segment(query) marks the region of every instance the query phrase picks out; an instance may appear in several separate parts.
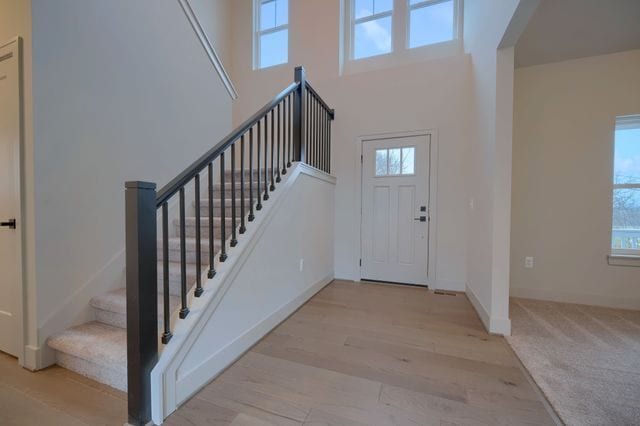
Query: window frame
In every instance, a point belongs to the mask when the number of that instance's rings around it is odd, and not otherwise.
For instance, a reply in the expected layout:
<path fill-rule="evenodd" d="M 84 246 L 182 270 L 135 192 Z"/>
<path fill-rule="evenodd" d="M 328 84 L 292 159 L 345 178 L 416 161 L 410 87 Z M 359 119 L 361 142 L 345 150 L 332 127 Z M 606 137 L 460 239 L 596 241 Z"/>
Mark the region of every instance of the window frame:
<path fill-rule="evenodd" d="M 289 0 L 283 0 L 287 2 L 287 23 L 282 25 L 277 26 L 263 30 L 261 30 L 261 6 L 266 3 L 275 2 L 278 0 L 254 0 L 253 3 L 253 56 L 253 69 L 258 70 L 271 68 L 289 64 L 290 38 L 290 4 Z M 261 58 L 261 37 L 264 35 L 273 34 L 287 29 L 287 61 L 277 64 L 266 66 L 262 66 L 260 58 Z"/>
<path fill-rule="evenodd" d="M 611 197 L 611 220 L 609 249 L 612 256 L 627 257 L 627 256 L 636 257 L 640 257 L 640 248 L 636 249 L 630 248 L 613 248 L 613 236 L 614 228 L 613 224 L 614 208 L 614 194 L 616 189 L 636 189 L 640 190 L 640 180 L 636 183 L 615 183 L 616 176 L 615 173 L 616 136 L 617 130 L 632 129 L 636 129 L 640 130 L 640 115 L 629 115 L 616 117 L 613 139 L 612 166 L 612 173 L 611 180 L 612 184 Z"/>
<path fill-rule="evenodd" d="M 455 34 L 453 40 L 409 48 L 409 23 L 410 17 L 409 0 L 393 0 L 393 6 L 391 18 L 391 49 L 389 53 L 376 55 L 357 59 L 354 58 L 355 28 L 355 0 L 341 0 L 342 14 L 340 37 L 341 41 L 340 46 L 339 75 L 345 75 L 417 63 L 432 59 L 457 55 L 464 52 L 462 40 L 463 28 L 462 20 L 464 0 L 454 0 L 454 16 Z M 445 0 L 430 0 L 432 2 L 443 1 Z"/>

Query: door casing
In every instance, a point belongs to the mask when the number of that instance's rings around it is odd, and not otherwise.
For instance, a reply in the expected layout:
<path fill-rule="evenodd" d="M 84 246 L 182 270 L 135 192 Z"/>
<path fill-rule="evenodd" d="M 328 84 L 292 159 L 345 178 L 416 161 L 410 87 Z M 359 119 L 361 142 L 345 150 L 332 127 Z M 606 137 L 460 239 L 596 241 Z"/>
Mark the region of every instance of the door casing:
<path fill-rule="evenodd" d="M 15 70 L 18 77 L 18 97 L 17 102 L 19 126 L 19 135 L 18 142 L 19 157 L 16 166 L 16 186 L 15 190 L 18 195 L 16 210 L 16 230 L 18 237 L 16 240 L 16 253 L 19 264 L 17 272 L 19 302 L 16 307 L 16 315 L 18 319 L 18 361 L 20 365 L 24 365 L 25 355 L 25 297 L 24 273 L 25 255 L 23 250 L 24 242 L 24 213 L 22 208 L 23 204 L 23 184 L 24 140 L 25 131 L 24 116 L 24 104 L 23 41 L 21 37 L 15 37 L 5 42 L 0 42 L 0 57 L 9 53 L 16 59 L 15 64 Z"/>
<path fill-rule="evenodd" d="M 362 217 L 363 205 L 363 156 L 364 144 L 370 141 L 418 136 L 430 137 L 430 143 L 428 147 L 429 153 L 430 170 L 429 179 L 429 193 L 428 208 L 430 211 L 430 218 L 428 236 L 428 274 L 426 282 L 429 288 L 438 288 L 437 279 L 436 262 L 437 254 L 436 250 L 437 232 L 437 169 L 438 147 L 438 137 L 437 130 L 433 129 L 423 130 L 384 133 L 360 136 L 356 139 L 357 151 L 357 160 L 358 164 L 355 168 L 359 169 L 357 186 L 358 190 L 357 196 L 356 213 L 360 223 L 358 228 L 359 236 L 358 254 L 357 258 L 360 264 L 358 266 L 358 276 L 359 280 L 363 279 L 361 262 L 363 251 L 362 243 L 363 225 Z"/>

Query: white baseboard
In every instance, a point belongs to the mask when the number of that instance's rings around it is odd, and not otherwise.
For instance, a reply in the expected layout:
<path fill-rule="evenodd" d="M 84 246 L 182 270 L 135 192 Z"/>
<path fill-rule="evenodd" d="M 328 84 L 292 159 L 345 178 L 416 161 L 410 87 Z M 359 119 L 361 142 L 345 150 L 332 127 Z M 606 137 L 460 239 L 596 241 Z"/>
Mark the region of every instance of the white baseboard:
<path fill-rule="evenodd" d="M 511 334 L 511 322 L 509 318 L 493 317 L 490 314 L 470 287 L 466 285 L 466 294 L 472 305 L 478 314 L 485 328 L 490 334 L 494 334 L 507 336 Z"/>
<path fill-rule="evenodd" d="M 510 296 L 513 297 L 552 301 L 556 302 L 580 304 L 622 309 L 640 310 L 640 298 L 624 298 L 607 295 L 598 295 L 579 293 L 567 293 L 555 290 L 521 288 L 512 286 L 510 289 Z"/>

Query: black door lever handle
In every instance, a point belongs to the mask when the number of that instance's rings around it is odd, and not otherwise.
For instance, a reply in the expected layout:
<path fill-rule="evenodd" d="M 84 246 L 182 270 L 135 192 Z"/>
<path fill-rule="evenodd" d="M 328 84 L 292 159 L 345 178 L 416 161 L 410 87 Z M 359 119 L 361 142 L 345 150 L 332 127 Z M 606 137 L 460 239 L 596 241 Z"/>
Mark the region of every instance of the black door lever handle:
<path fill-rule="evenodd" d="M 7 227 L 11 229 L 16 229 L 16 219 L 9 219 L 8 221 L 0 222 L 0 227 Z"/>

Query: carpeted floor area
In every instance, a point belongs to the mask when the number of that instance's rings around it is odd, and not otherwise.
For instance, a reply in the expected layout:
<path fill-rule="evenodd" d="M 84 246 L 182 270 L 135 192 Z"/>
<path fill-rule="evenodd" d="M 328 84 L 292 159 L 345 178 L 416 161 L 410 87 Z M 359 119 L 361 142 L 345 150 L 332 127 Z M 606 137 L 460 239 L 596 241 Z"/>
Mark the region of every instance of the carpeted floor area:
<path fill-rule="evenodd" d="M 624 310 L 514 298 L 509 306 L 512 323 L 512 336 L 507 339 L 521 360 L 562 420 L 568 425 L 640 425 L 640 311 Z"/>

